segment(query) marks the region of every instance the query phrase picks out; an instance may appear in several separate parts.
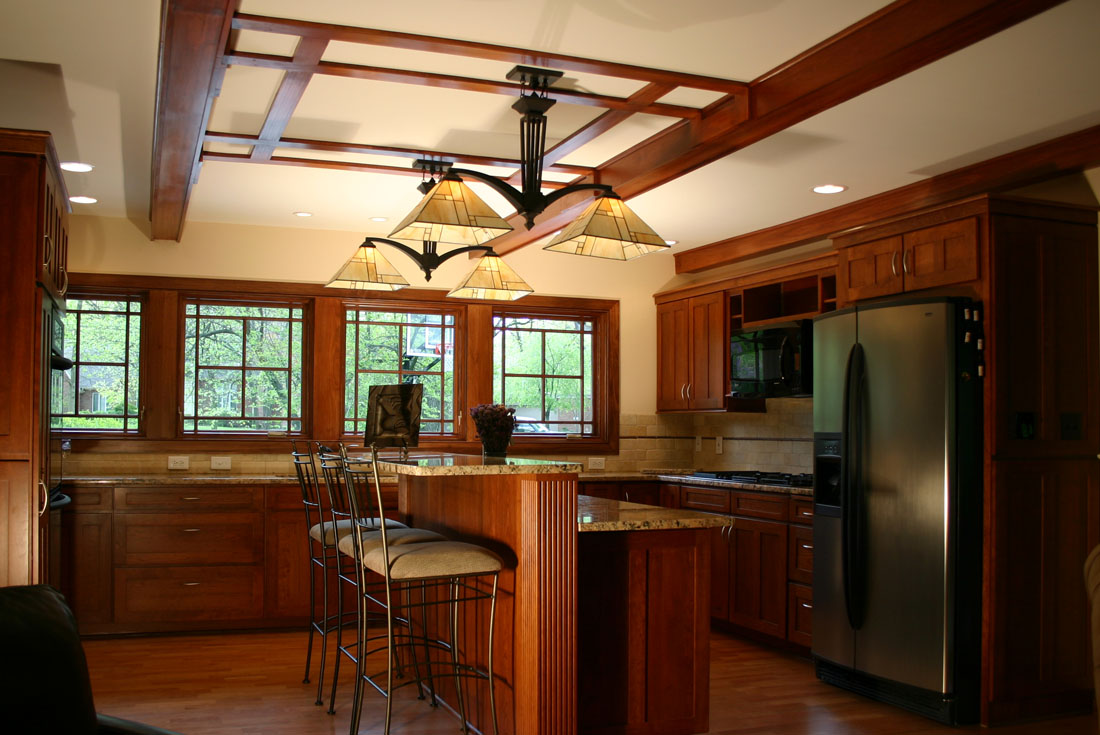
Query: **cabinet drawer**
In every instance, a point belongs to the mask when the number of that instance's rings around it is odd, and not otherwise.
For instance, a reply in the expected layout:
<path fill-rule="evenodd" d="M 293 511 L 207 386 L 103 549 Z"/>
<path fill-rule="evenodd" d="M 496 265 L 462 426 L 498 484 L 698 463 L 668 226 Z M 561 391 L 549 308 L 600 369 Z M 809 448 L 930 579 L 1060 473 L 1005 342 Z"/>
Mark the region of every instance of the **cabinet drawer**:
<path fill-rule="evenodd" d="M 788 584 L 788 622 L 787 639 L 792 643 L 808 647 L 812 646 L 812 634 L 813 600 L 812 587 L 803 584 L 792 583 Z"/>
<path fill-rule="evenodd" d="M 245 486 L 197 487 L 175 486 L 151 487 L 115 487 L 115 511 L 144 510 L 260 510 L 262 507 L 263 489 Z"/>
<path fill-rule="evenodd" d="M 807 584 L 812 584 L 813 578 L 813 530 L 808 528 L 793 525 L 789 527 L 788 546 L 788 578 L 792 581 Z"/>
<path fill-rule="evenodd" d="M 114 560 L 116 565 L 185 564 L 249 564 L 261 562 L 263 549 L 263 516 L 258 513 L 216 513 L 162 514 L 124 513 L 115 515 Z"/>
<path fill-rule="evenodd" d="M 788 497 L 783 494 L 733 492 L 730 499 L 731 505 L 730 512 L 735 515 L 739 515 L 774 520 L 787 520 Z"/>
<path fill-rule="evenodd" d="M 724 513 L 728 513 L 730 509 L 730 492 L 725 490 L 717 489 L 686 486 L 681 486 L 679 500 L 681 508 Z"/>
<path fill-rule="evenodd" d="M 262 615 L 263 591 L 262 586 L 262 566 L 249 566 L 134 568 L 115 569 L 115 622 L 134 623 L 161 621 L 172 622 L 259 619 Z"/>
<path fill-rule="evenodd" d="M 659 506 L 661 501 L 661 496 L 659 484 L 655 482 L 623 482 L 621 486 L 623 501 L 647 505 Z"/>
<path fill-rule="evenodd" d="M 111 510 L 113 489 L 108 486 L 72 486 L 66 485 L 63 491 L 71 496 L 72 502 L 70 507 L 72 511 L 88 511 Z"/>
<path fill-rule="evenodd" d="M 814 513 L 814 505 L 812 499 L 804 497 L 796 497 L 792 496 L 790 499 L 790 520 L 792 523 L 807 524 L 812 524 Z"/>

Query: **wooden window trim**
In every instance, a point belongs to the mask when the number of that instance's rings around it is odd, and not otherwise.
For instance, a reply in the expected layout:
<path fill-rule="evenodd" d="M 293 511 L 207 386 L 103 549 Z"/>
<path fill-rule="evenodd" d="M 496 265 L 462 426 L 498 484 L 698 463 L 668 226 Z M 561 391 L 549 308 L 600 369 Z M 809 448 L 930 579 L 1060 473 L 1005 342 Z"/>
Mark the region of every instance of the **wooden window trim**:
<path fill-rule="evenodd" d="M 280 453 L 288 452 L 289 438 L 237 435 L 232 437 L 180 436 L 177 410 L 182 404 L 182 361 L 183 297 L 188 296 L 246 299 L 251 297 L 310 301 L 304 345 L 304 368 L 312 378 L 303 378 L 303 434 L 312 440 L 355 440 L 343 435 L 342 405 L 336 408 L 327 384 L 344 373 L 343 320 L 339 320 L 340 334 L 329 334 L 330 324 L 322 331 L 318 324 L 321 311 L 342 309 L 345 302 L 374 304 L 378 309 L 452 309 L 456 311 L 456 348 L 465 352 L 456 364 L 457 437 L 441 439 L 425 437 L 420 446 L 444 452 L 481 453 L 472 422 L 467 420 L 468 406 L 492 401 L 492 316 L 495 309 L 569 317 L 591 311 L 607 321 L 607 338 L 596 370 L 608 377 L 608 387 L 598 399 L 608 420 L 598 436 L 579 439 L 549 438 L 519 443 L 516 448 L 526 454 L 580 455 L 617 453 L 619 444 L 619 302 L 611 300 L 530 295 L 512 309 L 487 302 L 446 298 L 445 291 L 414 289 L 380 293 L 364 300 L 359 292 L 313 284 L 78 273 L 70 274 L 71 287 L 82 292 L 144 294 L 141 381 L 145 387 L 172 381 L 173 390 L 144 393 L 146 410 L 143 435 L 129 437 L 72 435 L 74 451 L 130 453 L 157 452 L 203 453 L 207 452 Z"/>

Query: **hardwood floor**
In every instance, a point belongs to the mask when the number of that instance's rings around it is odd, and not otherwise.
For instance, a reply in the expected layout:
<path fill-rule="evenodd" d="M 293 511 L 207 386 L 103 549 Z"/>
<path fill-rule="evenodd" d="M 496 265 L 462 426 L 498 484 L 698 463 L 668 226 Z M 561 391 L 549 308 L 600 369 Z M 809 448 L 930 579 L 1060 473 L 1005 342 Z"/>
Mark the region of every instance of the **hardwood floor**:
<path fill-rule="evenodd" d="M 335 717 L 313 704 L 315 684 L 302 684 L 305 632 L 127 638 L 85 641 L 97 708 L 105 713 L 158 725 L 189 735 L 307 734 L 316 735 L 347 733 L 350 718 L 351 666 L 342 666 Z M 711 735 L 942 735 L 975 732 L 982 728 L 948 728 L 886 705 L 877 703 L 817 681 L 809 661 L 716 632 L 712 638 Z M 418 701 L 411 686 L 395 697 L 394 733 L 425 735 L 453 735 L 460 730 L 453 714 Z M 1096 735 L 1098 722 L 1090 715 L 996 729 L 995 735 Z M 366 694 L 361 733 L 381 732 L 382 698 L 370 690 Z"/>

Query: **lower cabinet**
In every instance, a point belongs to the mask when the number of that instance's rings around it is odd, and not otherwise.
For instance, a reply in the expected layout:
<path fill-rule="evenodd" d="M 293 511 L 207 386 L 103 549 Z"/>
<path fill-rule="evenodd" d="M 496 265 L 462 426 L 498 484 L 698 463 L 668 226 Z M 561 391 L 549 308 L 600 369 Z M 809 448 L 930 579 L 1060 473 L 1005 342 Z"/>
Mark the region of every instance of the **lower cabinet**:
<path fill-rule="evenodd" d="M 62 512 L 62 586 L 83 634 L 172 631 L 298 625 L 308 620 L 310 609 L 309 549 L 299 487 L 290 483 L 282 485 L 121 486 L 72 484 L 66 487 L 74 502 Z M 382 486 L 387 517 L 396 513 L 397 498 L 395 488 Z"/>
<path fill-rule="evenodd" d="M 786 522 L 768 521 L 737 517 L 727 536 L 729 540 L 729 622 L 778 638 L 786 638 L 787 580 L 787 540 L 788 528 Z"/>
<path fill-rule="evenodd" d="M 676 507 L 678 499 L 674 496 L 662 491 L 662 484 L 656 481 L 584 481 L 579 483 L 578 494 L 601 498 L 655 506 Z"/>

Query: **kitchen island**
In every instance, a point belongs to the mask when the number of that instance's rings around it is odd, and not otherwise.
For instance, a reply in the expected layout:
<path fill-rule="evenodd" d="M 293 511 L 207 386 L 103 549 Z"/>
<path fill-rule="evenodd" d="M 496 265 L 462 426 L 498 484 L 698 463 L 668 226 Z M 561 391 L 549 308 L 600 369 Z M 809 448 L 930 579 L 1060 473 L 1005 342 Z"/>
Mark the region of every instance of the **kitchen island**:
<path fill-rule="evenodd" d="M 698 732 L 695 726 L 684 730 L 684 722 L 706 722 L 708 692 L 697 676 L 709 677 L 706 664 L 709 561 L 706 528 L 729 524 L 728 518 L 577 496 L 578 464 L 519 458 L 500 459 L 466 455 L 418 454 L 402 460 L 395 455 L 380 457 L 379 471 L 399 477 L 399 508 L 410 524 L 491 549 L 504 559 L 498 596 L 494 664 L 501 734 L 572 735 L 578 731 L 625 732 L 641 721 L 647 732 Z M 460 648 L 471 663 L 485 667 L 488 604 L 461 621 Z M 488 695 L 480 681 L 466 710 L 473 725 L 488 732 Z M 644 722 L 654 714 L 677 725 L 669 731 Z M 689 692 L 688 701 L 661 705 L 673 691 Z M 444 702 L 449 692 L 441 685 Z"/>

